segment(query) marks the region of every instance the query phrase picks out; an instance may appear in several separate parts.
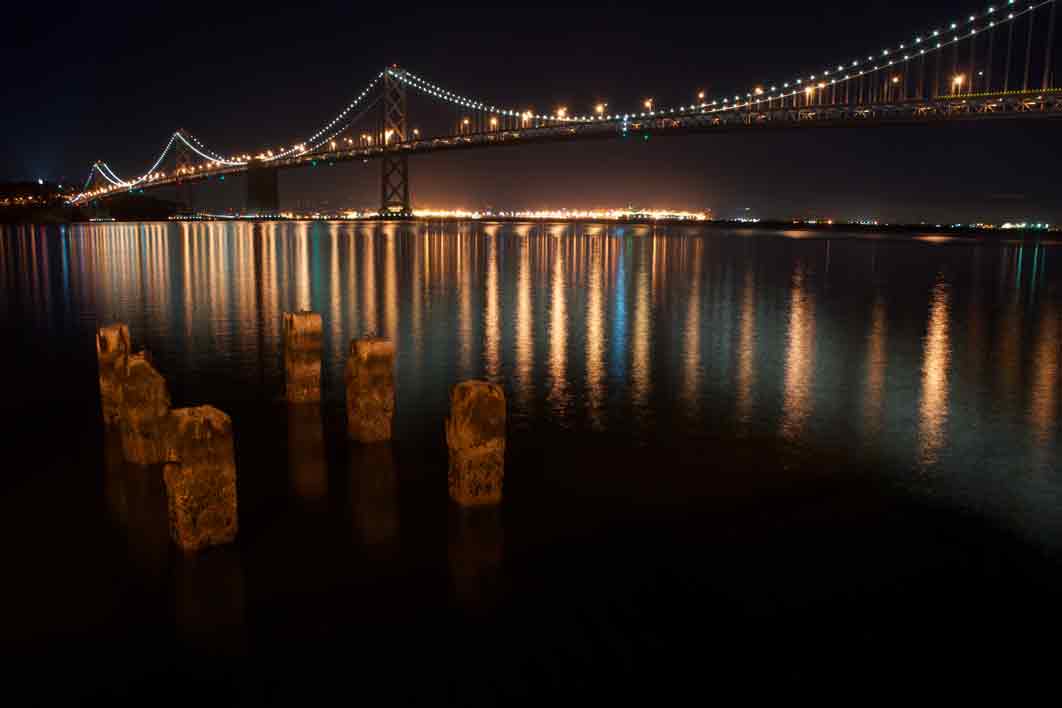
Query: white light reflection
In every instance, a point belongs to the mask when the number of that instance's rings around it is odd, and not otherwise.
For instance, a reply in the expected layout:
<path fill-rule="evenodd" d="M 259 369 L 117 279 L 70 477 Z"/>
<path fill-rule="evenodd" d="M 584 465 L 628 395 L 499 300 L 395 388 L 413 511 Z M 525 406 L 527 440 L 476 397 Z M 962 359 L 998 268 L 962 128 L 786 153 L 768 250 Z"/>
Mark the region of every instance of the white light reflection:
<path fill-rule="evenodd" d="M 949 413 L 949 372 L 951 355 L 950 332 L 950 300 L 948 286 L 941 280 L 932 291 L 927 329 L 923 344 L 922 393 L 919 420 L 919 460 L 924 465 L 931 465 L 937 462 L 940 449 L 944 446 L 947 440 L 946 429 Z"/>

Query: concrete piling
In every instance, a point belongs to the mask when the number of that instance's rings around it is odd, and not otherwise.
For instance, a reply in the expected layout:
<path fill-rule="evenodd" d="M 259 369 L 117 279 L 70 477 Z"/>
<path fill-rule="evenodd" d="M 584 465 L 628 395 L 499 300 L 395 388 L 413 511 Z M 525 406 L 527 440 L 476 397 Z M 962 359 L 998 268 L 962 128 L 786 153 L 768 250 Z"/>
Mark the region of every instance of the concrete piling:
<path fill-rule="evenodd" d="M 157 464 L 162 461 L 162 425 L 169 411 L 171 402 L 166 381 L 153 366 L 146 351 L 133 354 L 129 330 L 124 323 L 114 323 L 97 329 L 96 340 L 102 412 L 105 425 L 117 430 L 124 460 L 141 465 Z"/>
<path fill-rule="evenodd" d="M 506 426 L 506 400 L 501 386 L 484 381 L 473 380 L 459 383 L 451 389 L 451 412 L 445 423 L 446 438 L 449 450 L 449 464 L 448 485 L 451 499 L 462 506 L 474 506 L 500 503 L 502 496 Z"/>
<path fill-rule="evenodd" d="M 286 399 L 291 403 L 304 403 L 319 402 L 321 398 L 321 356 L 323 332 L 323 322 L 320 314 L 308 311 L 283 314 L 283 337 Z"/>
<path fill-rule="evenodd" d="M 121 382 L 125 375 L 129 357 L 132 353 L 128 326 L 122 323 L 116 323 L 96 329 L 96 346 L 98 362 L 102 412 L 105 425 L 112 426 L 118 424 L 122 389 Z"/>
<path fill-rule="evenodd" d="M 125 375 L 120 378 L 120 403 L 118 407 L 118 425 L 124 457 L 127 461 L 142 465 L 159 464 L 163 459 L 163 426 L 170 408 L 171 401 L 166 382 L 150 362 L 145 352 L 128 356 Z"/>
<path fill-rule="evenodd" d="M 171 538 L 184 551 L 195 551 L 205 547 L 233 542 L 237 532 L 237 503 L 233 429 L 229 416 L 211 405 L 173 410 L 167 419 L 165 459 L 163 474 L 167 495 Z"/>
<path fill-rule="evenodd" d="M 364 443 L 372 443 L 390 440 L 392 436 L 392 421 L 395 404 L 395 385 L 394 378 L 395 346 L 390 340 L 374 338 L 353 340 L 345 372 L 349 438 Z"/>

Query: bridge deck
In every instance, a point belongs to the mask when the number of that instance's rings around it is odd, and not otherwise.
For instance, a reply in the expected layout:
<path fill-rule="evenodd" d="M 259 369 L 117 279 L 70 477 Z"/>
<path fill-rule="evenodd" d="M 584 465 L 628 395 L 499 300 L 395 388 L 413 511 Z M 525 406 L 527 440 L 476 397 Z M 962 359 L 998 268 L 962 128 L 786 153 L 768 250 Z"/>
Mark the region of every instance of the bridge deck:
<path fill-rule="evenodd" d="M 798 107 L 769 107 L 765 110 L 720 110 L 708 112 L 671 112 L 636 118 L 564 123 L 553 125 L 422 138 L 386 146 L 373 146 L 304 153 L 296 156 L 255 163 L 258 167 L 284 169 L 314 166 L 319 162 L 335 163 L 374 159 L 397 152 L 424 154 L 449 150 L 472 149 L 562 141 L 618 138 L 634 133 L 641 135 L 684 135 L 739 131 L 860 127 L 945 125 L 963 121 L 1044 119 L 1062 117 L 1062 88 L 1043 91 L 1015 92 L 941 97 L 930 101 L 920 100 L 871 105 L 845 104 Z M 225 175 L 241 174 L 248 170 L 247 164 L 200 169 L 191 174 L 163 175 L 136 185 L 138 190 L 202 181 Z M 114 187 L 93 198 L 100 199 L 129 191 L 121 187 Z"/>

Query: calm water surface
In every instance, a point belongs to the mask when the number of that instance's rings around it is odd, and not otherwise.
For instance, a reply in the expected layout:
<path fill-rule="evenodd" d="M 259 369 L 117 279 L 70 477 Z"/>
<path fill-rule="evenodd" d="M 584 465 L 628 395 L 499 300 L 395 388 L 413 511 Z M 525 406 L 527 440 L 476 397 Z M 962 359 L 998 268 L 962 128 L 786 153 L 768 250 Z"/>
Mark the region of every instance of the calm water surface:
<path fill-rule="evenodd" d="M 151 350 L 176 390 L 175 400 L 275 399 L 281 390 L 280 321 L 285 310 L 314 309 L 325 317 L 325 396 L 332 405 L 342 403 L 342 373 L 349 339 L 370 334 L 392 337 L 398 344 L 398 437 L 436 436 L 450 383 L 479 376 L 505 385 L 514 432 L 544 427 L 619 433 L 637 442 L 676 445 L 699 435 L 767 436 L 805 450 L 853 449 L 928 490 L 993 510 L 1022 525 L 1062 531 L 1062 465 L 1058 454 L 1062 393 L 1062 249 L 1053 243 L 983 242 L 933 238 L 910 240 L 644 226 L 527 225 L 173 224 L 154 224 L 6 228 L 0 248 L 3 317 L 58 347 L 89 349 L 93 327 L 112 318 L 130 323 L 135 341 Z"/>
<path fill-rule="evenodd" d="M 66 454 L 101 460 L 92 333 L 99 323 L 117 319 L 129 323 L 135 345 L 147 347 L 170 384 L 175 406 L 211 402 L 234 415 L 240 466 L 242 531 L 261 539 L 274 527 L 273 498 L 328 499 L 343 468 L 343 367 L 350 338 L 373 334 L 393 338 L 398 349 L 396 434 L 399 462 L 437 476 L 449 385 L 477 376 L 502 383 L 509 399 L 511 466 L 533 477 L 551 468 L 551 445 L 612 449 L 611 461 L 594 471 L 593 454 L 572 477 L 592 475 L 600 495 L 650 494 L 659 476 L 678 497 L 685 488 L 749 475 L 752 468 L 829 467 L 843 476 L 869 476 L 1013 529 L 1040 548 L 1062 547 L 1062 246 L 1054 242 L 920 238 L 623 225 L 542 224 L 147 223 L 51 227 L 5 227 L 0 242 L 0 315 L 9 333 L 8 370 L 35 381 L 24 402 L 7 402 L 9 418 L 19 405 L 66 407 L 69 421 L 88 420 L 90 432 Z M 288 414 L 282 402 L 281 313 L 312 308 L 324 317 L 324 413 Z M 416 494 L 388 507 L 395 481 L 363 473 L 346 490 L 361 543 L 410 531 Z M 648 465 L 633 488 L 616 465 L 626 449 L 634 456 L 662 450 L 704 457 L 680 475 Z M 470 543 L 472 559 L 501 555 L 500 528 Z M 128 525 L 138 506 L 120 484 L 117 502 L 108 490 L 108 507 Z M 752 451 L 735 460 L 713 469 L 714 452 L 732 447 Z M 459 575 L 465 557 L 450 537 L 450 572 Z M 505 548 L 518 548 L 521 525 L 506 522 Z M 365 470 L 393 465 L 389 452 L 383 462 L 352 461 Z M 507 502 L 520 492 L 518 474 L 507 492 Z M 64 445 L 42 453 L 62 458 Z M 20 412 L 20 431 L 33 427 Z M 32 468 L 12 476 L 31 479 Z"/>

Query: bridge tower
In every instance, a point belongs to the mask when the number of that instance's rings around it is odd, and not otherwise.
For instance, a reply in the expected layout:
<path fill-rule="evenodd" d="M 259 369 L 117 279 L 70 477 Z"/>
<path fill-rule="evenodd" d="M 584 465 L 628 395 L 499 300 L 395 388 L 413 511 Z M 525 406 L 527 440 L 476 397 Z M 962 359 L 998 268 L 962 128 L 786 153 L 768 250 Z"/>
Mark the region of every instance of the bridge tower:
<path fill-rule="evenodd" d="M 176 194 L 177 202 L 182 206 L 186 213 L 194 213 L 193 187 L 188 179 L 180 179 L 176 184 Z M 194 160 L 192 152 L 182 140 L 175 140 L 175 171 L 186 170 L 194 165 Z"/>
<path fill-rule="evenodd" d="M 403 70 L 394 65 L 385 69 L 383 79 L 382 123 L 380 137 L 383 146 L 381 184 L 381 216 L 401 217 L 411 215 L 409 188 L 408 155 L 398 146 L 407 140 L 407 101 L 405 84 L 402 80 Z"/>

